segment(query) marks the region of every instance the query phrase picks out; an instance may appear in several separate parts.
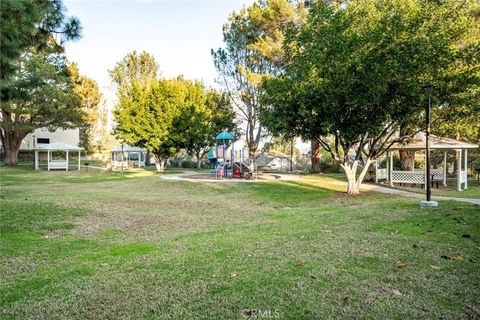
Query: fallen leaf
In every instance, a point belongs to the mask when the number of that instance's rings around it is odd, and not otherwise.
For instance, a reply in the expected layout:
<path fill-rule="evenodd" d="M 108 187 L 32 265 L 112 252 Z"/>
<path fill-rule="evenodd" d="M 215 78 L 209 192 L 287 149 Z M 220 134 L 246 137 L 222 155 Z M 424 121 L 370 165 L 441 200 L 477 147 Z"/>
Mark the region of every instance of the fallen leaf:
<path fill-rule="evenodd" d="M 348 297 L 343 297 L 342 299 L 342 303 L 345 304 L 347 304 L 349 299 Z"/>
<path fill-rule="evenodd" d="M 236 272 L 231 272 L 230 275 L 230 277 L 234 278 L 235 276 L 236 278 L 237 274 Z"/>
<path fill-rule="evenodd" d="M 452 258 L 453 260 L 458 261 L 463 260 L 463 257 L 458 255 L 454 256 L 452 256 Z"/>
<path fill-rule="evenodd" d="M 401 292 L 395 289 L 392 289 L 391 292 L 395 295 L 400 296 L 403 294 Z"/>
<path fill-rule="evenodd" d="M 407 267 L 407 264 L 403 263 L 398 263 L 397 265 L 397 269 L 398 268 L 402 269 Z"/>
<path fill-rule="evenodd" d="M 307 262 L 305 261 L 300 261 L 297 265 L 297 266 L 302 267 L 304 267 Z"/>
<path fill-rule="evenodd" d="M 382 286 L 380 289 L 384 292 L 390 292 L 391 290 L 391 288 L 387 286 Z"/>
<path fill-rule="evenodd" d="M 438 270 L 442 269 L 441 268 L 437 266 L 431 265 L 430 267 L 433 269 Z"/>
<path fill-rule="evenodd" d="M 256 247 L 260 247 L 260 243 L 258 242 L 255 243 Z"/>

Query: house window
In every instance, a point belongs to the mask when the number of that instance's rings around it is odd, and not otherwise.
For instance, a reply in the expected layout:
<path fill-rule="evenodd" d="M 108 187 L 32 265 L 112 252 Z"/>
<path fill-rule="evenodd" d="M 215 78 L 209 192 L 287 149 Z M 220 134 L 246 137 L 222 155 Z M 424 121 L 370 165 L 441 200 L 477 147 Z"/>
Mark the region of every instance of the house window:
<path fill-rule="evenodd" d="M 48 138 L 37 138 L 37 144 L 48 144 L 50 143 L 50 139 Z"/>

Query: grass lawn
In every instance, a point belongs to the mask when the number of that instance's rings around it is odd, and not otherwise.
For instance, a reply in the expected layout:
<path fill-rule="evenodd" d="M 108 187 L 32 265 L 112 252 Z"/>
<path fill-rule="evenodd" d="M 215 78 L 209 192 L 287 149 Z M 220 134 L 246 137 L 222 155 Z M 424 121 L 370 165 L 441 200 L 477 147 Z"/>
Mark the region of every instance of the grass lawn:
<path fill-rule="evenodd" d="M 480 199 L 480 182 L 473 179 L 469 179 L 468 185 L 468 189 L 460 191 L 460 192 L 456 190 L 456 179 L 448 179 L 447 184 L 449 186 L 438 188 L 432 187 L 431 189 L 432 195 L 445 196 L 463 198 L 469 198 Z M 407 191 L 425 194 L 425 190 L 418 185 L 417 187 L 413 188 L 407 186 L 401 187 L 397 185 L 396 188 Z"/>
<path fill-rule="evenodd" d="M 243 319 L 254 310 L 281 319 L 378 318 L 472 319 L 480 316 L 480 206 L 452 201 L 441 201 L 439 208 L 419 209 L 418 200 L 371 193 L 350 197 L 321 181 L 308 178 L 305 182 L 213 183 L 194 183 L 161 179 L 151 171 L 138 171 L 129 173 L 77 172 L 45 172 L 1 167 L 0 262 L 0 319 Z"/>

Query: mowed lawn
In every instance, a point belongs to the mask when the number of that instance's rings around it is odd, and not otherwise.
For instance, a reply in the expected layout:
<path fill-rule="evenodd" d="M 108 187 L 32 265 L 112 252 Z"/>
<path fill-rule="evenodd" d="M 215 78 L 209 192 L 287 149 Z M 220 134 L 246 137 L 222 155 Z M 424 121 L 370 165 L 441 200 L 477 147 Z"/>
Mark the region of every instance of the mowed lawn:
<path fill-rule="evenodd" d="M 418 200 L 371 193 L 350 197 L 318 181 L 297 182 L 221 183 L 198 183 L 164 180 L 152 172 L 119 173 L 35 172 L 24 169 L 9 169 L 1 167 L 0 319 L 241 319 L 258 314 L 283 319 L 374 318 L 472 319 L 480 316 L 480 207 L 471 204 L 449 201 L 434 209 L 420 209 Z"/>

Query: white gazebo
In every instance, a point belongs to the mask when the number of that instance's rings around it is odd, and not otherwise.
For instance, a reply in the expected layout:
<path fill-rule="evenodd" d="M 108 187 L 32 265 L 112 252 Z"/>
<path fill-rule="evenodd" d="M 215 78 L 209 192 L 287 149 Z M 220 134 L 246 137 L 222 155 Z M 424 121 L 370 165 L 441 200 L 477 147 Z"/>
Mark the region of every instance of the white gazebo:
<path fill-rule="evenodd" d="M 112 155 L 111 160 L 112 168 L 123 168 L 136 167 L 138 168 L 145 167 L 146 153 L 146 148 L 137 147 L 126 145 L 121 145 L 123 146 L 118 146 L 111 150 Z"/>
<path fill-rule="evenodd" d="M 80 170 L 80 160 L 81 152 L 83 148 L 66 144 L 59 142 L 54 143 L 38 146 L 34 148 L 35 154 L 35 170 L 39 170 L 39 155 L 42 151 L 47 153 L 47 170 L 49 171 L 52 169 L 59 169 L 69 171 L 69 158 L 72 153 L 78 153 L 78 170 Z M 53 152 L 61 152 L 65 154 L 65 158 L 54 159 Z"/>
<path fill-rule="evenodd" d="M 426 180 L 426 169 L 415 169 L 415 159 L 411 171 L 394 170 L 393 165 L 393 151 L 405 150 L 413 152 L 415 157 L 415 152 L 425 151 L 426 146 L 425 137 L 425 133 L 421 132 L 415 135 L 411 141 L 401 144 L 394 144 L 390 149 L 387 155 L 387 169 L 378 169 L 378 162 L 375 167 L 375 182 L 383 179 L 388 181 L 390 186 L 394 187 L 394 183 L 403 183 L 420 184 L 425 187 Z M 453 151 L 457 153 L 457 191 L 462 191 L 462 184 L 464 189 L 468 189 L 467 164 L 468 150 L 479 148 L 479 145 L 447 138 L 430 135 L 430 149 L 433 151 L 443 151 L 443 164 L 441 169 L 431 169 L 431 181 L 441 181 L 446 187 L 447 165 L 447 151 Z"/>

